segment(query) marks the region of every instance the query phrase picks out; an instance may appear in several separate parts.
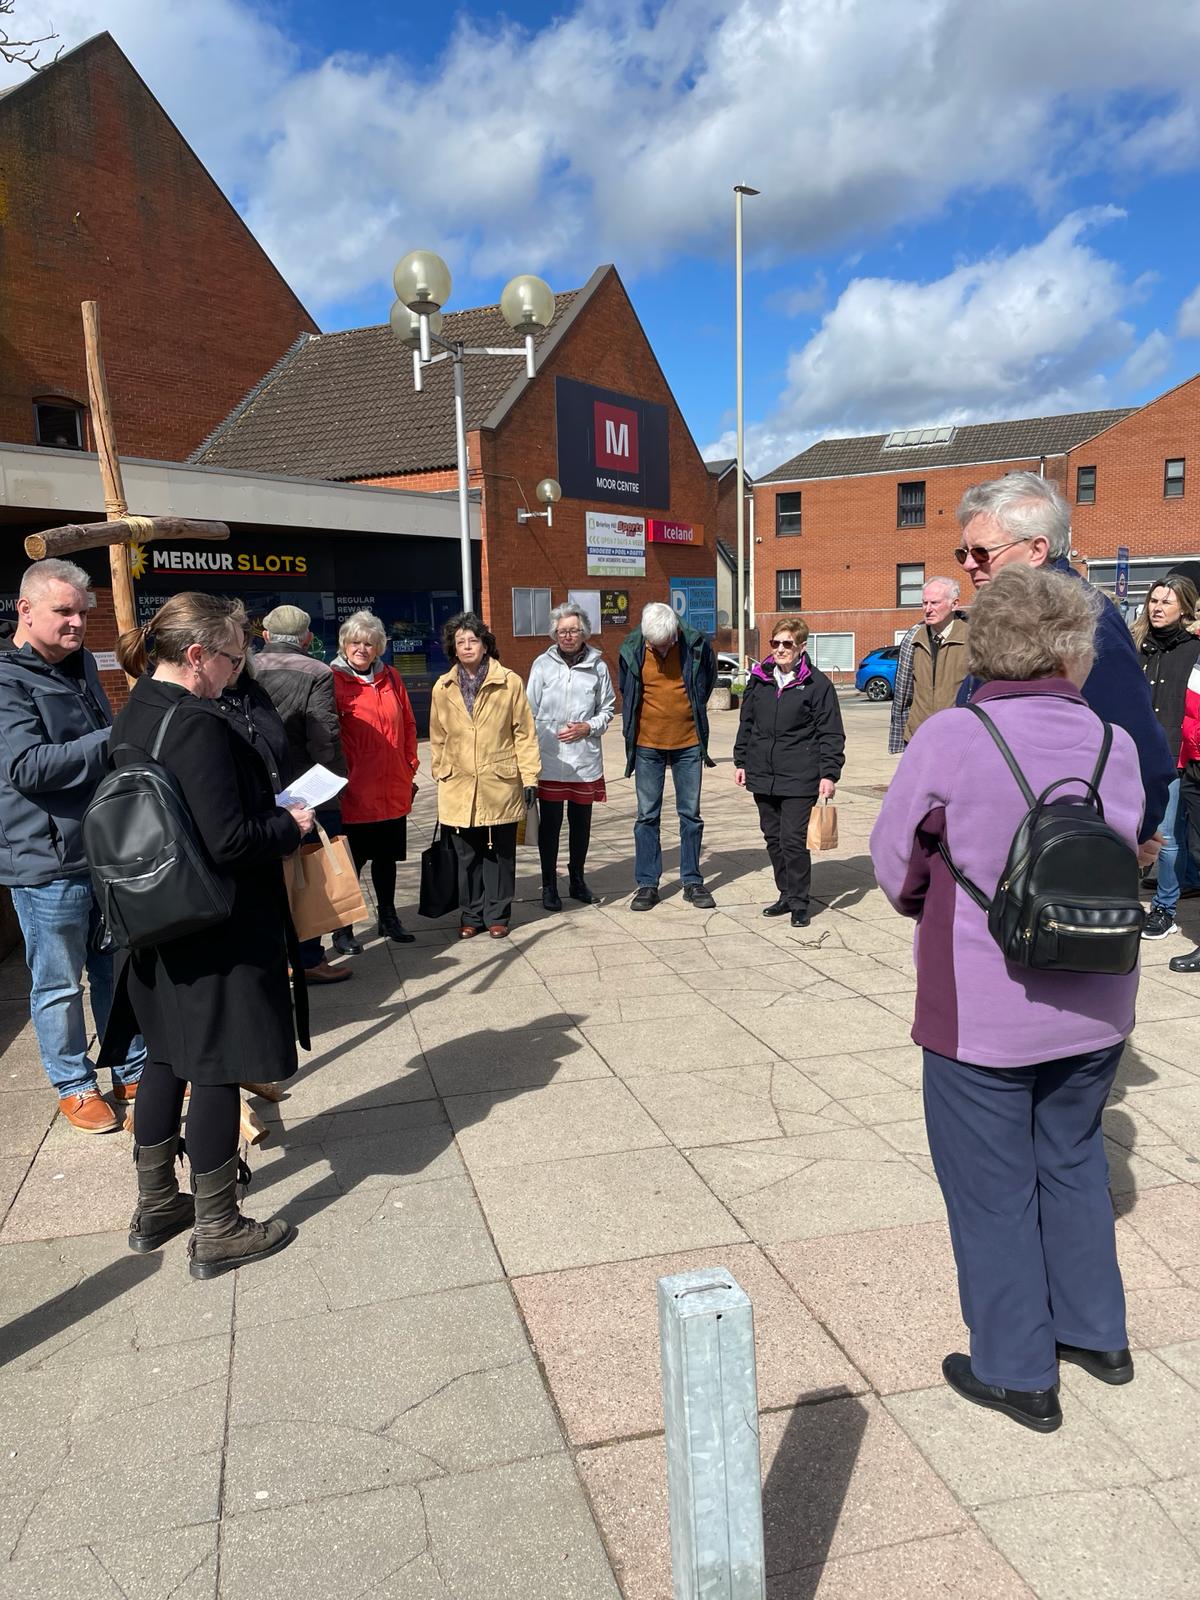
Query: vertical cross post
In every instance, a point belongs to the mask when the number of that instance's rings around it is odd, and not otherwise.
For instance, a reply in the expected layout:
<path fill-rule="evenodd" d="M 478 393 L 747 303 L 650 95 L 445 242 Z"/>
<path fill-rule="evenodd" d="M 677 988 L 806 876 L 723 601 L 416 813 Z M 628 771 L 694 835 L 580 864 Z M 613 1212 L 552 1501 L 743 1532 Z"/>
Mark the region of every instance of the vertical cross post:
<path fill-rule="evenodd" d="M 674 1600 L 764 1600 L 765 1576 L 753 1315 L 749 1298 L 726 1270 L 713 1267 L 657 1280 Z"/>
<path fill-rule="evenodd" d="M 82 307 L 90 412 L 102 480 L 107 518 L 112 521 L 125 517 L 128 512 L 101 347 L 98 305 L 96 301 L 84 301 Z M 118 634 L 132 630 L 137 625 L 128 542 L 117 542 L 108 546 L 114 610 Z"/>

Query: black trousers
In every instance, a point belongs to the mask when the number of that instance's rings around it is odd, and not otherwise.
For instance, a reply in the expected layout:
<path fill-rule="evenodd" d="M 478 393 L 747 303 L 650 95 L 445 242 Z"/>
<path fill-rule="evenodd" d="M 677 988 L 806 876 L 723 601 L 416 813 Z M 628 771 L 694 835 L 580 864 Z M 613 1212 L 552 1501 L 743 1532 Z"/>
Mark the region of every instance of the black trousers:
<path fill-rule="evenodd" d="M 755 795 L 759 818 L 779 894 L 793 912 L 807 912 L 811 878 L 811 855 L 807 847 L 807 832 L 810 813 L 817 799 L 816 795 L 798 797 Z"/>
<path fill-rule="evenodd" d="M 564 811 L 564 801 L 539 800 L 538 844 L 543 884 L 552 883 L 556 878 L 561 831 Z M 593 804 L 565 801 L 568 826 L 568 870 L 571 877 L 582 877 L 590 840 Z"/>
<path fill-rule="evenodd" d="M 458 858 L 460 915 L 462 925 L 480 928 L 508 924 L 515 887 L 517 823 L 453 830 L 452 837 Z"/>
<path fill-rule="evenodd" d="M 187 1155 L 193 1172 L 208 1173 L 223 1167 L 237 1152 L 240 1128 L 240 1096 L 238 1084 L 193 1085 L 187 1120 Z M 160 1144 L 179 1132 L 186 1084 L 165 1064 L 149 1060 L 143 1072 L 134 1105 L 135 1143 L 148 1147 Z"/>

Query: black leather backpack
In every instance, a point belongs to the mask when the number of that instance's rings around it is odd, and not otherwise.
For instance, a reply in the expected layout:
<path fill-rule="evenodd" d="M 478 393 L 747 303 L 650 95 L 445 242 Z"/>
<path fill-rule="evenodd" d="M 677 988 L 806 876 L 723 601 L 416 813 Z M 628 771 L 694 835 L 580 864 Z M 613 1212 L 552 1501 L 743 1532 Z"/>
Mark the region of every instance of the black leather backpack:
<path fill-rule="evenodd" d="M 990 900 L 957 869 L 943 840 L 939 850 L 956 880 L 986 915 L 990 934 L 1011 964 L 1032 969 L 1117 975 L 1131 972 L 1138 958 L 1144 915 L 1139 896 L 1140 873 L 1135 852 L 1106 822 L 1098 787 L 1112 746 L 1112 728 L 1107 723 L 1093 777 L 1057 779 L 1036 797 L 993 721 L 976 704 L 965 707 L 980 719 L 1005 759 L 1030 808 L 1016 832 L 998 886 Z M 1086 792 L 1081 796 L 1049 798 L 1066 784 L 1079 784 Z"/>
<path fill-rule="evenodd" d="M 192 933 L 227 919 L 232 911 L 232 891 L 212 867 L 197 836 L 195 824 L 175 777 L 157 761 L 167 730 L 179 704 L 165 713 L 148 756 L 130 744 L 113 747 L 110 757 L 121 751 L 133 751 L 136 759 L 107 773 L 82 818 L 82 838 L 97 899 L 107 928 L 116 944 L 135 951 Z"/>

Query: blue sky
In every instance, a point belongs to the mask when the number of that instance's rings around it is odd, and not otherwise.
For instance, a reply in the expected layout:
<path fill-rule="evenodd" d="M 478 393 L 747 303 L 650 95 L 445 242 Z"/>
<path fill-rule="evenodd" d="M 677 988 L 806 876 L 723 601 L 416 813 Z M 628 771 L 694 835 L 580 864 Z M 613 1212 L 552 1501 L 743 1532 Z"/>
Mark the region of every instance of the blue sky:
<path fill-rule="evenodd" d="M 1054 0 L 1052 28 L 1043 0 L 683 0 L 443 10 L 363 0 L 17 0 L 20 19 L 54 26 L 68 46 L 108 27 L 325 329 L 385 320 L 392 263 L 411 246 L 439 248 L 455 272 L 454 306 L 493 300 L 513 272 L 537 270 L 559 289 L 577 286 L 601 260 L 616 261 L 699 445 L 708 454 L 732 453 L 733 363 L 732 184 L 742 178 L 764 192 L 746 203 L 747 430 L 750 466 L 765 472 L 820 436 L 1137 403 L 1200 370 L 1200 230 L 1195 221 L 1200 148 L 1200 7 L 1177 0 Z"/>

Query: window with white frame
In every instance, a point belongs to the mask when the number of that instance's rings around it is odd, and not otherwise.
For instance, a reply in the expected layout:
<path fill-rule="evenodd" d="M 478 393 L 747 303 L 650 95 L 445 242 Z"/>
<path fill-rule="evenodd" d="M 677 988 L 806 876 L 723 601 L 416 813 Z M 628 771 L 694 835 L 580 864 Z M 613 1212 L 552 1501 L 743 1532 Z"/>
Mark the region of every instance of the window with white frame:
<path fill-rule="evenodd" d="M 808 652 L 816 667 L 825 672 L 848 672 L 853 670 L 855 665 L 854 644 L 855 635 L 851 632 L 839 633 L 819 633 L 811 635 L 808 644 Z"/>
<path fill-rule="evenodd" d="M 925 571 L 924 564 L 898 564 L 896 570 L 897 594 L 897 607 L 902 608 L 914 608 L 921 606 L 923 589 L 925 584 Z"/>
<path fill-rule="evenodd" d="M 776 596 L 777 608 L 780 612 L 799 609 L 802 603 L 801 598 L 802 578 L 801 569 L 778 569 L 776 576 L 777 592 Z"/>
<path fill-rule="evenodd" d="M 551 606 L 551 591 L 547 588 L 512 588 L 513 632 L 515 637 L 535 637 L 548 635 Z"/>

